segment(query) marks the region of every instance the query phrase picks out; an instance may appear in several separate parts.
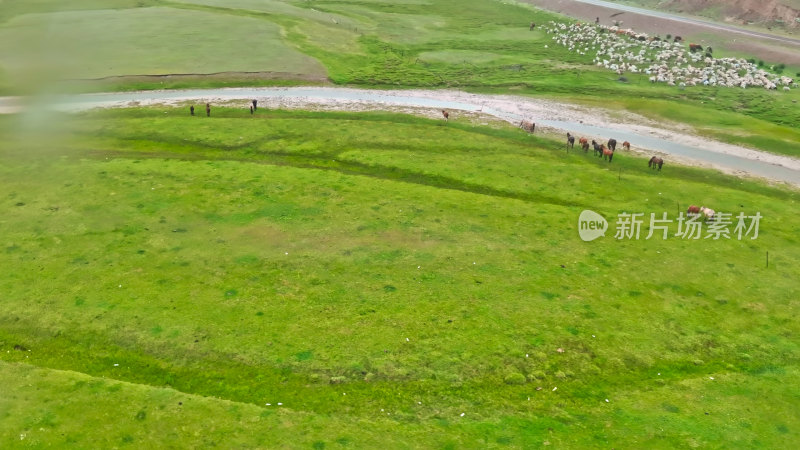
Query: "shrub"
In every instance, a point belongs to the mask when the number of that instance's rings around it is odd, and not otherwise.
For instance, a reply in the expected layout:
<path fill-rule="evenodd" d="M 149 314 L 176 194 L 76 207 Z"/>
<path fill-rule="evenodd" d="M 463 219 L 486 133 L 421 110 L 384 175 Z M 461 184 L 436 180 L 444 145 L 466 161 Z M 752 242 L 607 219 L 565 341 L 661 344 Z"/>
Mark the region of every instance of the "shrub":
<path fill-rule="evenodd" d="M 535 371 L 530 373 L 527 378 L 529 380 L 527 381 L 541 380 L 545 378 L 545 373 L 542 371 Z"/>
<path fill-rule="evenodd" d="M 507 375 L 504 379 L 504 383 L 511 385 L 520 385 L 526 383 L 526 377 L 520 373 L 516 372 Z"/>

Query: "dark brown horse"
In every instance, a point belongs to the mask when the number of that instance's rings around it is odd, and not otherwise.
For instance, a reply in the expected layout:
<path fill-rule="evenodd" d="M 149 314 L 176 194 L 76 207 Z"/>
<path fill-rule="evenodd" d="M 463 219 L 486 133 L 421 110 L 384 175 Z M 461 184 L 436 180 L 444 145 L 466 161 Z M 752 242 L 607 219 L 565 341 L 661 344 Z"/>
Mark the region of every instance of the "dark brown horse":
<path fill-rule="evenodd" d="M 662 166 L 664 162 L 663 159 L 655 156 L 654 156 L 649 160 L 648 165 L 648 167 L 652 168 L 654 171 L 656 168 L 660 171 Z"/>
<path fill-rule="evenodd" d="M 449 121 L 449 112 L 443 109 L 442 112 L 442 114 L 446 121 Z"/>
<path fill-rule="evenodd" d="M 568 131 L 567 136 L 567 147 L 570 148 L 574 148 L 574 144 L 575 140 L 574 136 L 572 136 Z"/>
<path fill-rule="evenodd" d="M 691 216 L 700 214 L 700 207 L 695 205 L 690 205 L 687 211 L 687 215 Z"/>
<path fill-rule="evenodd" d="M 617 142 L 616 140 L 612 138 L 612 139 L 609 140 L 607 144 L 608 147 L 612 152 L 615 151 L 616 146 Z"/>
<path fill-rule="evenodd" d="M 592 140 L 591 143 L 593 147 L 593 153 L 595 156 L 602 157 L 603 155 L 603 146 L 599 144 L 594 140 Z"/>
<path fill-rule="evenodd" d="M 629 151 L 630 149 L 630 143 L 628 141 L 624 141 L 622 145 L 624 149 Z"/>

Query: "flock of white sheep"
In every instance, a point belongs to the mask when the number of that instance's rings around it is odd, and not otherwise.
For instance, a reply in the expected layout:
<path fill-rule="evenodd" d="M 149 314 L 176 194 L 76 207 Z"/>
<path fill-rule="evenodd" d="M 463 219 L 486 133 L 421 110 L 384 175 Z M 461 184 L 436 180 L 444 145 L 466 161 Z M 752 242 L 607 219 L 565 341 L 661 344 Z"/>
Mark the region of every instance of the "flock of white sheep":
<path fill-rule="evenodd" d="M 594 63 L 598 66 L 607 68 L 621 75 L 625 73 L 640 73 L 648 75 L 651 82 L 661 82 L 682 87 L 700 85 L 730 87 L 758 87 L 788 90 L 797 86 L 792 78 L 770 73 L 743 59 L 735 58 L 714 58 L 709 50 L 693 44 L 685 45 L 679 40 L 671 42 L 614 26 L 607 26 L 584 23 L 566 23 L 549 22 L 544 28 L 554 41 L 581 55 L 594 54 Z M 693 52 L 689 47 L 697 47 Z"/>

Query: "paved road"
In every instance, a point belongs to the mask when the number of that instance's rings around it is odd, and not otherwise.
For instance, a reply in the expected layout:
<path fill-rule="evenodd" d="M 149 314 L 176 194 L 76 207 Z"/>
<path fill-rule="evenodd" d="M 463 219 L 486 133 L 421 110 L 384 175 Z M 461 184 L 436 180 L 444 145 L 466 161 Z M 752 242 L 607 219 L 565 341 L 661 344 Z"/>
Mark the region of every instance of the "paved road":
<path fill-rule="evenodd" d="M 710 28 L 743 34 L 754 37 L 773 40 L 792 45 L 800 46 L 800 39 L 797 39 L 760 32 L 743 29 L 735 26 L 707 21 L 658 11 L 645 9 L 601 0 L 573 0 L 580 3 L 585 3 L 633 13 L 699 25 Z"/>

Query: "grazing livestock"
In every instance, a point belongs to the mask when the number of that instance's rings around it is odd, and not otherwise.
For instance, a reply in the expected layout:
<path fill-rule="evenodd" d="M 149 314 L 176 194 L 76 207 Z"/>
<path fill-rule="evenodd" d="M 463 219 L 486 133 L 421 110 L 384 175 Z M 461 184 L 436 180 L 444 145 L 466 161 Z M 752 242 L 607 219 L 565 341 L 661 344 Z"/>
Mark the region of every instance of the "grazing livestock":
<path fill-rule="evenodd" d="M 603 154 L 603 160 L 607 159 L 609 163 L 611 162 L 613 157 L 614 151 L 605 147 L 601 145 L 602 150 Z"/>
<path fill-rule="evenodd" d="M 689 216 L 693 216 L 701 214 L 700 213 L 700 207 L 699 207 L 695 205 L 690 205 L 687 211 L 687 215 Z"/>
<path fill-rule="evenodd" d="M 593 147 L 593 153 L 595 156 L 602 157 L 602 146 L 599 144 L 594 140 L 592 140 L 591 143 Z"/>
<path fill-rule="evenodd" d="M 649 161 L 647 166 L 655 170 L 656 168 L 660 171 L 663 164 L 663 159 L 655 156 L 653 156 Z"/>
<path fill-rule="evenodd" d="M 701 205 L 700 209 L 700 213 L 702 213 L 707 221 L 712 221 L 714 220 L 715 212 L 713 209 L 707 208 Z"/>
<path fill-rule="evenodd" d="M 536 26 L 534 22 L 531 22 L 530 25 L 529 31 L 532 31 L 535 27 Z"/>
<path fill-rule="evenodd" d="M 630 143 L 628 141 L 624 141 L 622 145 L 624 149 L 629 151 L 630 149 Z"/>
<path fill-rule="evenodd" d="M 535 123 L 523 120 L 522 122 L 521 120 L 519 127 L 526 131 L 530 133 L 534 133 L 535 129 Z"/>
<path fill-rule="evenodd" d="M 252 101 L 252 108 L 253 110 L 257 110 L 257 101 L 258 100 L 254 99 Z"/>
<path fill-rule="evenodd" d="M 449 112 L 443 109 L 442 112 L 442 114 L 446 121 L 449 121 Z"/>
<path fill-rule="evenodd" d="M 570 148 L 574 148 L 574 144 L 575 140 L 574 136 L 572 136 L 568 131 L 567 136 L 567 147 Z"/>
<path fill-rule="evenodd" d="M 690 52 L 694 53 L 696 51 L 702 51 L 703 49 L 702 45 L 698 44 L 691 43 L 690 42 L 689 47 Z"/>
<path fill-rule="evenodd" d="M 615 151 L 616 146 L 617 142 L 616 140 L 612 138 L 612 139 L 609 140 L 607 144 L 608 147 L 612 152 Z"/>
<path fill-rule="evenodd" d="M 593 57 L 593 64 L 618 73 L 617 79 L 626 78 L 628 73 L 646 75 L 650 82 L 666 83 L 671 86 L 682 86 L 686 89 L 696 86 L 729 87 L 747 88 L 756 86 L 771 90 L 792 86 L 794 80 L 790 77 L 773 72 L 741 58 L 726 57 L 714 58 L 713 49 L 705 48 L 698 44 L 684 45 L 681 38 L 663 40 L 629 29 L 622 29 L 618 26 L 606 26 L 581 23 L 562 23 L 550 22 L 539 26 L 558 44 L 579 55 Z"/>
<path fill-rule="evenodd" d="M 583 137 L 582 136 L 579 140 L 579 143 L 581 147 L 584 151 L 585 153 L 588 152 L 589 144 L 587 138 Z"/>

